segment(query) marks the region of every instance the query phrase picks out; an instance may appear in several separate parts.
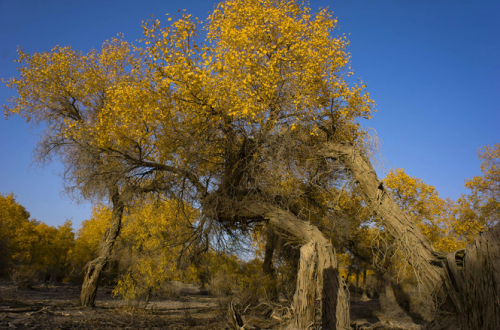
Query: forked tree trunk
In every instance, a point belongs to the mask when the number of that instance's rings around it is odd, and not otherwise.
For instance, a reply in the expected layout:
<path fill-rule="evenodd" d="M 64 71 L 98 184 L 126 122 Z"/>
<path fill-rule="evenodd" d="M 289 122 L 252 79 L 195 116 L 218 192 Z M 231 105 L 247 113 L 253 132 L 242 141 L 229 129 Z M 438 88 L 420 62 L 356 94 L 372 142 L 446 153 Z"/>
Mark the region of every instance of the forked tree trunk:
<path fill-rule="evenodd" d="M 448 254 L 434 251 L 430 244 L 417 227 L 403 211 L 399 208 L 378 179 L 370 162 L 363 153 L 351 146 L 343 144 L 326 143 L 319 151 L 321 156 L 339 159 L 351 172 L 358 185 L 360 193 L 366 203 L 371 209 L 380 223 L 398 242 L 409 263 L 413 266 L 416 276 L 429 293 L 436 292 L 441 300 L 448 298 L 452 300 L 462 329 L 500 329 L 500 223 L 487 232 L 479 234 L 472 243 L 468 244 L 465 250 L 456 251 Z"/>
<path fill-rule="evenodd" d="M 86 266 L 86 271 L 81 291 L 79 302 L 79 306 L 94 307 L 98 287 L 98 283 L 102 273 L 112 254 L 114 244 L 120 232 L 122 219 L 124 208 L 124 204 L 121 199 L 118 187 L 114 187 L 111 194 L 112 206 L 112 219 L 110 228 L 106 232 L 101 243 L 99 257 L 89 262 Z"/>
<path fill-rule="evenodd" d="M 300 246 L 300 262 L 297 280 L 297 286 L 293 301 L 293 320 L 289 327 L 293 329 L 307 329 L 313 325 L 321 325 L 323 329 L 350 329 L 348 292 L 345 285 L 338 272 L 337 265 L 337 260 L 332 246 L 317 227 L 306 221 L 301 220 L 289 212 L 267 203 L 249 201 L 241 203 L 239 207 L 232 209 L 241 216 L 260 217 L 267 219 L 269 223 L 287 242 Z"/>

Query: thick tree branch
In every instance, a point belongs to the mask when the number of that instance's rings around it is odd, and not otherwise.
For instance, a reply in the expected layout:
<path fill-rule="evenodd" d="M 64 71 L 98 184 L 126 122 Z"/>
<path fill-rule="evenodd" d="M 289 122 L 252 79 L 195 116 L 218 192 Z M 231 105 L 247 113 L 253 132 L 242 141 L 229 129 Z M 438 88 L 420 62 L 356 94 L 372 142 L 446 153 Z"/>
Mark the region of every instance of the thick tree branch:
<path fill-rule="evenodd" d="M 443 268 L 446 254 L 435 250 L 417 226 L 394 201 L 391 195 L 384 187 L 383 183 L 378 180 L 376 173 L 369 160 L 364 153 L 349 145 L 327 142 L 318 149 L 318 154 L 323 157 L 334 158 L 338 160 L 350 170 L 359 190 L 360 194 L 379 222 L 398 242 L 404 256 L 413 267 L 417 277 L 429 293 L 433 293 L 446 276 Z"/>

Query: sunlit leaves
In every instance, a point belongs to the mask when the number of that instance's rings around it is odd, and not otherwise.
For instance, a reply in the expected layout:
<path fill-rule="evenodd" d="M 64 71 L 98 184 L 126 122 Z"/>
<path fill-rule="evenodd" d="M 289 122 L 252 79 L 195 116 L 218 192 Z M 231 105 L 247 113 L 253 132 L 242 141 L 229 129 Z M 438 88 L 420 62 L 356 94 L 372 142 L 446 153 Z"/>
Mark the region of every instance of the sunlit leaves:
<path fill-rule="evenodd" d="M 76 269 L 83 269 L 87 262 L 97 257 L 99 252 L 100 243 L 105 232 L 110 226 L 112 214 L 110 209 L 106 205 L 100 204 L 93 206 L 91 218 L 82 222 L 81 227 L 77 232 L 77 238 L 75 243 L 75 247 L 72 253 L 71 259 Z"/>
<path fill-rule="evenodd" d="M 405 173 L 403 169 L 397 169 L 388 173 L 384 181 L 385 186 L 389 188 L 395 198 L 395 200 L 411 217 L 419 226 L 423 234 L 432 242 L 436 245 L 443 234 L 444 226 L 443 220 L 445 216 L 445 208 L 446 204 L 444 200 L 440 198 L 438 193 L 434 187 L 425 183 L 421 179 L 411 177 Z"/>
<path fill-rule="evenodd" d="M 29 220 L 30 214 L 26 211 L 24 207 L 17 203 L 13 194 L 7 195 L 0 194 L 0 225 L 2 229 L 0 231 L 0 239 L 1 259 L 3 272 L 6 272 L 8 267 L 8 263 L 18 260 L 25 260 L 30 258 L 29 252 L 23 246 L 24 244 L 22 238 L 25 232 L 29 230 L 32 224 Z"/>
<path fill-rule="evenodd" d="M 483 176 L 476 176 L 466 181 L 465 186 L 472 191 L 468 198 L 474 209 L 478 212 L 481 219 L 485 226 L 490 227 L 497 223 L 500 219 L 500 142 L 492 146 L 486 146 L 479 149 L 478 154 L 481 163 L 480 168 Z"/>
<path fill-rule="evenodd" d="M 157 19 L 144 22 L 144 49 L 138 49 L 119 38 L 104 43 L 102 49 L 83 54 L 68 47 L 56 47 L 49 52 L 30 54 L 19 51 L 20 77 L 10 79 L 7 85 L 20 94 L 4 107 L 6 114 L 19 113 L 27 118 L 47 125 L 49 137 L 63 143 L 71 141 L 94 147 L 100 152 L 174 166 L 196 168 L 200 177 L 219 170 L 229 150 L 237 148 L 246 138 L 261 138 L 289 130 L 302 130 L 300 138 L 325 134 L 320 128 L 327 121 L 339 140 L 351 142 L 364 135 L 357 123 L 357 118 L 370 118 L 373 105 L 363 84 L 350 86 L 347 81 L 349 74 L 349 56 L 345 49 L 349 42 L 342 36 L 334 36 L 337 20 L 330 11 L 323 9 L 313 14 L 310 8 L 292 1 L 277 1 L 236 0 L 220 3 L 204 23 L 184 12 L 178 17 L 168 17 L 166 27 Z"/>
<path fill-rule="evenodd" d="M 49 226 L 38 221 L 29 219 L 29 213 L 19 204 L 15 200 L 13 195 L 6 195 L 0 194 L 0 248 L 1 254 L 0 263 L 3 275 L 10 272 L 12 276 L 13 269 L 20 267 L 26 271 L 28 270 L 33 273 L 41 277 L 45 277 L 62 280 L 70 264 L 70 255 L 73 249 L 75 241 L 71 221 L 67 221 L 62 225 L 58 227 Z"/>
<path fill-rule="evenodd" d="M 478 233 L 486 228 L 483 221 L 479 219 L 476 212 L 468 201 L 470 197 L 463 196 L 456 202 L 449 199 L 445 200 L 440 198 L 434 186 L 426 184 L 420 179 L 408 176 L 402 169 L 398 169 L 389 173 L 384 180 L 385 185 L 390 189 L 397 203 L 408 213 L 421 229 L 423 234 L 430 240 L 437 249 L 445 251 L 452 251 L 457 249 L 464 248 L 466 243 L 470 242 Z"/>
<path fill-rule="evenodd" d="M 149 200 L 132 207 L 129 213 L 124 219 L 124 226 L 118 253 L 122 255 L 120 259 L 123 273 L 118 280 L 114 293 L 128 301 L 140 298 L 159 289 L 163 283 L 174 280 L 188 280 L 194 276 L 194 267 L 182 267 L 179 263 L 180 253 L 185 248 L 185 244 L 193 233 L 193 224 L 198 214 L 191 208 L 186 205 L 177 206 L 175 201 L 155 201 Z"/>

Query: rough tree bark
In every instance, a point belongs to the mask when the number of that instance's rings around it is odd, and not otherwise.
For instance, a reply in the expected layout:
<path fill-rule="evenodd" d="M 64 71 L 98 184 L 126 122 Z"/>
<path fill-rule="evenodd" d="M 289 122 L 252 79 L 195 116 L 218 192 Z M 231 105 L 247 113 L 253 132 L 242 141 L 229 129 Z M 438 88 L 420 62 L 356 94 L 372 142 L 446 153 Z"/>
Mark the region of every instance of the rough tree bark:
<path fill-rule="evenodd" d="M 291 329 L 307 329 L 312 325 L 321 325 L 323 329 L 350 329 L 348 294 L 344 283 L 339 275 L 337 267 L 337 260 L 332 246 L 317 227 L 306 221 L 301 220 L 291 213 L 268 203 L 248 201 L 244 201 L 232 209 L 235 216 L 251 217 L 256 218 L 260 217 L 268 220 L 269 225 L 288 242 L 300 246 L 300 263 L 297 281 L 297 286 L 293 301 L 294 318 L 290 325 Z"/>
<path fill-rule="evenodd" d="M 417 227 L 405 213 L 399 208 L 390 195 L 385 190 L 383 184 L 379 181 L 369 160 L 363 153 L 351 146 L 344 144 L 327 143 L 318 150 L 321 156 L 338 159 L 350 170 L 364 200 L 381 224 L 399 243 L 403 253 L 414 269 L 420 283 L 426 288 L 428 293 L 434 293 L 440 300 L 451 299 L 455 308 L 462 329 L 500 329 L 500 271 L 500 223 L 487 232 L 479 234 L 473 242 L 467 245 L 466 249 L 447 254 L 435 251 Z"/>
<path fill-rule="evenodd" d="M 447 278 L 445 283 L 459 315 L 459 320 L 463 329 L 500 329 L 500 221 L 492 229 L 477 236 L 474 241 L 468 244 L 465 249 L 447 254 Z"/>
<path fill-rule="evenodd" d="M 364 154 L 351 146 L 344 144 L 326 143 L 320 151 L 321 156 L 337 158 L 350 170 L 359 190 L 360 194 L 379 222 L 399 243 L 403 254 L 415 270 L 419 281 L 426 288 L 429 293 L 433 292 L 444 276 L 442 261 L 446 259 L 443 253 L 436 252 L 417 226 L 395 202 L 379 180 L 370 162 Z"/>
<path fill-rule="evenodd" d="M 99 279 L 100 279 L 102 272 L 111 256 L 114 244 L 120 232 L 122 219 L 124 208 L 124 204 L 120 195 L 119 188 L 116 186 L 110 190 L 112 205 L 112 219 L 110 227 L 106 232 L 101 243 L 99 257 L 89 262 L 86 266 L 86 271 L 84 280 L 81 291 L 79 302 L 79 306 L 93 307 L 95 304 L 95 299 L 97 292 Z"/>

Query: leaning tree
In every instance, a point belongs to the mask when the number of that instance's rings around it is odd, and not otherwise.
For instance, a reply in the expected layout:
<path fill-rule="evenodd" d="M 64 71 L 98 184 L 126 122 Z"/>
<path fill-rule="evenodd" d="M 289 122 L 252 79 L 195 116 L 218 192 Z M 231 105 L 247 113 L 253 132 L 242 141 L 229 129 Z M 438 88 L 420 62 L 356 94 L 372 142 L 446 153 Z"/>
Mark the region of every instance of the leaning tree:
<path fill-rule="evenodd" d="M 205 221 L 221 223 L 225 228 L 246 228 L 257 222 L 266 222 L 288 241 L 301 247 L 299 274 L 293 306 L 295 325 L 302 329 L 319 322 L 326 328 L 349 327 L 347 295 L 337 270 L 337 261 L 331 244 L 314 224 L 311 218 L 332 215 L 320 200 L 335 192 L 346 175 L 336 162 L 319 160 L 313 146 L 322 140 L 350 143 L 364 148 L 366 135 L 356 123 L 357 118 L 370 116 L 372 103 L 362 86 L 350 86 L 346 83 L 348 56 L 345 51 L 346 40 L 330 35 L 337 22 L 326 9 L 312 15 L 309 9 L 290 2 L 229 1 L 221 4 L 214 10 L 203 30 L 199 31 L 197 21 L 185 14 L 168 27 L 162 29 L 158 20 L 147 22 L 144 26 L 147 79 L 128 81 L 113 90 L 107 107 L 97 125 L 107 152 L 144 172 L 151 171 L 174 174 L 183 182 L 175 187 L 185 198 L 191 198 L 201 205 Z M 201 34 L 207 35 L 205 43 L 199 41 Z"/>
<path fill-rule="evenodd" d="M 384 187 L 383 183 L 379 181 L 370 161 L 363 151 L 349 145 L 326 142 L 318 147 L 318 154 L 339 161 L 349 169 L 361 195 L 379 223 L 392 235 L 403 252 L 402 254 L 413 268 L 419 282 L 427 294 L 441 303 L 438 310 L 454 314 L 451 320 L 442 320 L 446 317 L 437 317 L 434 325 L 438 328 L 444 326 L 439 323 L 444 322 L 445 326 L 466 329 L 500 329 L 500 272 L 500 223 L 495 224 L 489 231 L 480 234 L 464 249 L 447 253 L 435 250 L 416 225 L 395 202 L 393 198 Z"/>

